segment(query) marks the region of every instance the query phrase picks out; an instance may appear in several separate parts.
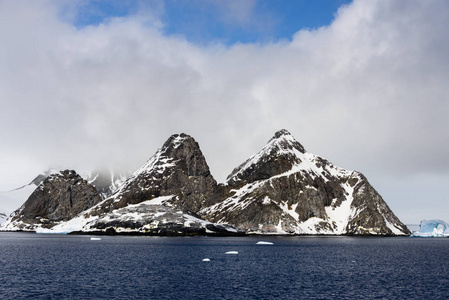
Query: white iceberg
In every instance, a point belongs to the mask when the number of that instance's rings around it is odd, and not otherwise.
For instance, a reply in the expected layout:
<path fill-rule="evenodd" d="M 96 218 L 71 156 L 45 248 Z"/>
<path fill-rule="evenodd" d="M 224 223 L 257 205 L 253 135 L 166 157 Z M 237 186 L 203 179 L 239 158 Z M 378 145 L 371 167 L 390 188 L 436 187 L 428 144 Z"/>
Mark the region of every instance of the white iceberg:
<path fill-rule="evenodd" d="M 205 258 L 201 260 L 204 262 L 210 262 L 210 259 L 209 258 Z"/>
<path fill-rule="evenodd" d="M 414 232 L 411 236 L 414 237 L 449 237 L 449 223 L 446 222 L 442 220 L 434 219 L 436 220 L 425 220 L 421 221 L 419 231 Z"/>
<path fill-rule="evenodd" d="M 239 254 L 238 253 L 238 251 L 229 251 L 224 254 L 233 255 Z"/>
<path fill-rule="evenodd" d="M 260 245 L 273 245 L 273 243 L 272 242 L 260 241 L 255 244 Z"/>

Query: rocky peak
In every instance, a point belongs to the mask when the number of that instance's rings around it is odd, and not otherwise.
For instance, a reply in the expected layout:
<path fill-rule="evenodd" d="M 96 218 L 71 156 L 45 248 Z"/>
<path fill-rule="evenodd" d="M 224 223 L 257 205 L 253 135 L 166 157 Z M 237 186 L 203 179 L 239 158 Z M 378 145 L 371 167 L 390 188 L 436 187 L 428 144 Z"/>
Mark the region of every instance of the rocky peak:
<path fill-rule="evenodd" d="M 182 133 L 172 135 L 154 155 L 149 159 L 145 165 L 133 174 L 113 196 L 100 206 L 100 210 L 105 212 L 114 209 L 124 207 L 130 204 L 136 204 L 162 196 L 172 196 L 171 204 L 187 212 L 195 213 L 206 206 L 218 201 L 217 183 L 211 174 L 209 168 L 197 142 L 189 135 Z"/>
<path fill-rule="evenodd" d="M 206 176 L 210 175 L 209 168 L 197 142 L 189 135 L 182 133 L 172 135 L 163 145 L 147 162 L 147 163 L 134 173 L 132 177 L 137 177 L 141 174 L 154 175 L 158 177 L 167 173 L 171 169 L 175 167 L 180 168 L 185 172 L 187 176 Z"/>
<path fill-rule="evenodd" d="M 162 148 L 162 155 L 172 160 L 177 162 L 180 167 L 185 170 L 187 176 L 206 176 L 210 175 L 209 168 L 197 142 L 190 136 L 186 134 L 182 133 L 172 135 L 164 144 Z"/>
<path fill-rule="evenodd" d="M 21 224 L 26 224 L 27 228 L 21 228 L 24 230 L 33 230 L 37 227 L 49 228 L 61 221 L 66 221 L 72 218 L 81 212 L 100 202 L 101 198 L 94 187 L 72 170 L 64 170 L 49 176 L 43 181 L 39 185 L 22 206 L 14 212 L 10 221 L 16 226 L 21 227 Z"/>
<path fill-rule="evenodd" d="M 226 181 L 229 192 L 226 200 L 200 211 L 201 215 L 210 221 L 227 223 L 250 232 L 336 234 L 389 235 L 409 234 L 407 229 L 392 212 L 380 196 L 361 173 L 345 170 L 335 166 L 325 159 L 311 153 L 307 153 L 287 130 L 279 130 L 263 148 L 233 171 Z"/>
<path fill-rule="evenodd" d="M 303 155 L 305 151 L 304 147 L 298 142 L 294 138 L 287 130 L 283 129 L 275 133 L 275 134 L 262 149 L 238 167 L 234 169 L 232 173 L 228 177 L 226 181 L 227 184 L 233 187 L 240 187 L 250 182 L 267 179 L 273 176 L 281 174 L 290 170 L 295 165 L 301 163 Z"/>
<path fill-rule="evenodd" d="M 304 153 L 306 152 L 303 146 L 297 141 L 295 139 L 290 133 L 290 132 L 284 129 L 277 131 L 267 144 L 267 146 L 271 146 L 273 148 L 278 151 L 291 151 L 296 150 L 300 152 L 300 153 Z"/>

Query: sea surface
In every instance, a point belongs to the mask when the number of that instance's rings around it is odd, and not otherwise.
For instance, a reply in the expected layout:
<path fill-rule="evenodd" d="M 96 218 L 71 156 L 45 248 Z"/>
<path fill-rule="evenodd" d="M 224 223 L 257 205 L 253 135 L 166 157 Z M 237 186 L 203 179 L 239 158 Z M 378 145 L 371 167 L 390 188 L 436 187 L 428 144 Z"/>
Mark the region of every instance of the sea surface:
<path fill-rule="evenodd" d="M 338 237 L 156 237 L 102 236 L 100 240 L 91 240 L 91 236 L 52 235 L 21 233 L 0 233 L 0 299 L 7 299 L 447 299 L 449 295 L 449 238 L 410 238 L 406 237 L 384 238 Z M 256 245 L 258 241 L 271 241 L 274 245 Z M 237 251 L 239 254 L 225 254 L 229 251 Z"/>

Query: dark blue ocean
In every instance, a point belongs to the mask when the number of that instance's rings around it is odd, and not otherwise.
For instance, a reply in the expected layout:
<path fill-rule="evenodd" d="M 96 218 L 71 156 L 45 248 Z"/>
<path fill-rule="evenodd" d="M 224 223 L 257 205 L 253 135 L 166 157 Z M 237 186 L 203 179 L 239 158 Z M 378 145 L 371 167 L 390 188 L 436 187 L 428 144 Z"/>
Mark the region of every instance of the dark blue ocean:
<path fill-rule="evenodd" d="M 91 240 L 89 236 L 45 235 L 22 233 L 0 233 L 0 299 L 7 299 L 330 299 L 447 299 L 449 295 L 449 238 L 371 238 L 349 237 L 142 237 L 104 236 L 99 240 Z M 273 242 L 273 245 L 255 245 L 260 240 Z M 237 255 L 226 255 L 226 251 L 238 251 Z M 211 262 L 203 262 L 203 258 L 209 258 Z"/>

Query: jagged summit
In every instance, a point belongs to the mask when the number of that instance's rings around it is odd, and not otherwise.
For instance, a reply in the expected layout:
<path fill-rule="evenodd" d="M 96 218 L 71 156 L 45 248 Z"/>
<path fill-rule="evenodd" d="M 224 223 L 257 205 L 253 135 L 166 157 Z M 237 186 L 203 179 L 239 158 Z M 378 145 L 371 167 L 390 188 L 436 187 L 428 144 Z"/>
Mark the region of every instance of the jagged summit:
<path fill-rule="evenodd" d="M 276 132 L 275 134 L 261 150 L 252 156 L 238 167 L 233 170 L 226 180 L 226 185 L 235 185 L 242 186 L 249 182 L 266 179 L 279 174 L 289 171 L 293 166 L 302 162 L 304 153 L 306 152 L 303 146 L 286 130 L 283 129 Z"/>
<path fill-rule="evenodd" d="M 142 173 L 152 173 L 163 174 L 177 165 L 183 168 L 187 176 L 206 176 L 210 175 L 209 168 L 197 142 L 196 142 L 194 138 L 184 133 L 176 134 L 171 135 L 159 150 L 138 170 L 134 173 L 132 177 L 135 177 Z"/>
<path fill-rule="evenodd" d="M 281 152 L 285 152 L 297 150 L 301 153 L 305 153 L 306 151 L 302 145 L 285 129 L 280 129 L 282 130 L 277 131 L 272 138 L 268 141 L 267 146 L 273 148 L 278 151 Z"/>
<path fill-rule="evenodd" d="M 295 149 L 302 153 L 306 152 L 303 146 L 297 141 L 295 139 L 291 134 L 290 132 L 285 129 L 280 129 L 282 130 L 277 131 L 267 144 L 267 146 L 270 145 L 275 148 L 276 148 L 281 151 L 283 150 L 283 151 Z"/>
<path fill-rule="evenodd" d="M 163 148 L 170 148 L 170 146 L 173 146 L 175 148 L 179 147 L 182 143 L 188 142 L 192 142 L 195 143 L 195 141 L 193 137 L 184 133 L 179 133 L 181 134 L 174 134 L 171 136 L 170 136 L 168 140 L 164 143 Z"/>
<path fill-rule="evenodd" d="M 124 183 L 120 189 L 100 206 L 100 211 L 109 211 L 113 209 L 121 208 L 131 204 L 136 204 L 162 196 L 173 196 L 169 200 L 170 204 L 186 211 L 194 213 L 207 206 L 217 202 L 217 198 L 216 194 L 217 184 L 210 172 L 209 168 L 197 142 L 189 135 L 183 133 L 170 136 L 160 149 L 158 149 L 154 155 Z"/>
<path fill-rule="evenodd" d="M 291 134 L 288 130 L 284 129 L 282 129 L 280 130 L 275 133 L 273 138 L 271 139 L 276 138 L 278 138 L 285 135 L 286 136 L 291 136 Z"/>

